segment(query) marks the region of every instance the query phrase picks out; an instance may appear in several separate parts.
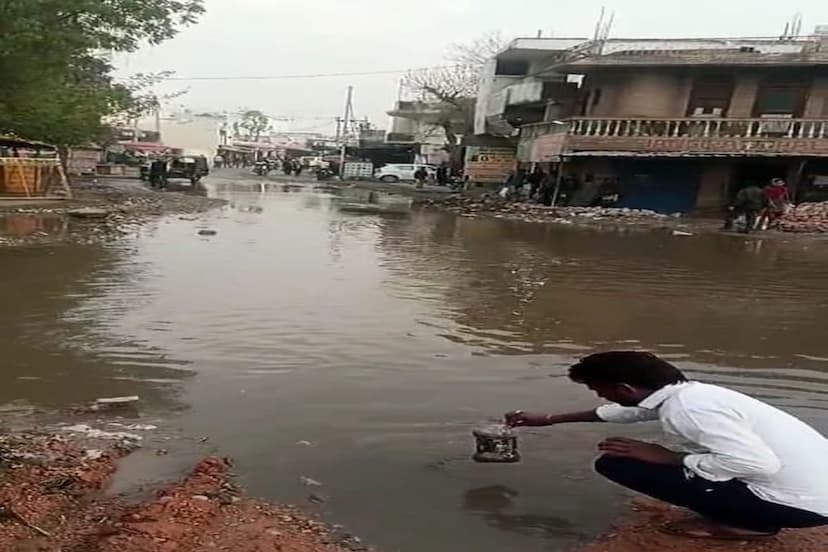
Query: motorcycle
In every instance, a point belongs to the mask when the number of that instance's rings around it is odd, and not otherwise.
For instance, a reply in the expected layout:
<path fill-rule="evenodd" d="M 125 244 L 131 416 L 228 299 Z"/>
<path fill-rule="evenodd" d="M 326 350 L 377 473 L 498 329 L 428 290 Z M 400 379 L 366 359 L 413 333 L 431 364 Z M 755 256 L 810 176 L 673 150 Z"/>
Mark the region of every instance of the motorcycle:
<path fill-rule="evenodd" d="M 259 176 L 266 176 L 270 173 L 270 168 L 267 162 L 263 161 L 257 161 L 254 166 L 254 173 Z"/>
<path fill-rule="evenodd" d="M 328 180 L 336 176 L 334 172 L 328 168 L 320 168 L 316 170 L 316 180 L 321 181 Z"/>

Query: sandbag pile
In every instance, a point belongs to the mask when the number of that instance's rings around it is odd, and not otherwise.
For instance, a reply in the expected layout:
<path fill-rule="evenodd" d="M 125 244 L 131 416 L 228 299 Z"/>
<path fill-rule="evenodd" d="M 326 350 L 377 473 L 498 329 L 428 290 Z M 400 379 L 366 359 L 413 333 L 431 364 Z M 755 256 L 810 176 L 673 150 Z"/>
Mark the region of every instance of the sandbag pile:
<path fill-rule="evenodd" d="M 828 202 L 820 202 L 818 203 L 804 203 L 790 209 L 787 212 L 782 218 L 780 222 L 780 229 L 785 232 L 804 233 L 828 233 Z"/>

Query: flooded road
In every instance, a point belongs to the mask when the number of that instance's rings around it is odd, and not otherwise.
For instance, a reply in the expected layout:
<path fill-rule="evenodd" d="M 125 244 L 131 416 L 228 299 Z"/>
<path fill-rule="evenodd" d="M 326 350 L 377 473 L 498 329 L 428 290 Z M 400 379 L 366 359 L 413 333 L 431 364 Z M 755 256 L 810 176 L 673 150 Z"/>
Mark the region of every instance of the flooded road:
<path fill-rule="evenodd" d="M 512 408 L 554 410 L 581 409 L 597 404 L 592 396 L 563 377 L 570 362 L 591 350 L 646 347 L 670 358 L 699 378 L 733 386 L 790 409 L 827 431 L 828 385 L 828 248 L 825 243 L 716 236 L 675 237 L 659 232 L 612 233 L 427 213 L 379 215 L 342 212 L 334 194 L 302 187 L 258 186 L 215 180 L 213 194 L 232 201 L 232 207 L 200 217 L 168 217 L 115 244 L 0 249 L 0 342 L 5 358 L 0 376 L 0 403 L 21 399 L 49 408 L 109 395 L 141 394 L 145 409 L 188 435 L 206 435 L 221 452 L 234 455 L 242 481 L 255 495 L 303 504 L 311 492 L 324 502 L 311 507 L 388 551 L 554 551 L 606 529 L 624 497 L 590 473 L 595 441 L 619 428 L 589 426 L 527 432 L 521 439 L 525 461 L 511 466 L 481 466 L 470 462 L 472 426 Z M 622 429 L 624 434 L 651 435 L 655 428 Z M 323 487 L 305 488 L 302 476 L 321 482 Z M 203 228 L 217 231 L 215 236 L 198 236 Z"/>

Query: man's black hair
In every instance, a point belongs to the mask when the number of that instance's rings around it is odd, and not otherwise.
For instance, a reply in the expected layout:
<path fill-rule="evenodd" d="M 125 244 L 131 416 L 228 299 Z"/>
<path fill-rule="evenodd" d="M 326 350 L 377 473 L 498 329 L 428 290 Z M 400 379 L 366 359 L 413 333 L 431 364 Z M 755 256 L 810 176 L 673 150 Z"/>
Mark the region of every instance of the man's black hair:
<path fill-rule="evenodd" d="M 595 354 L 583 358 L 569 370 L 569 376 L 574 382 L 585 384 L 597 383 L 610 384 L 625 384 L 636 387 L 653 390 L 657 390 L 669 385 L 687 381 L 686 377 L 678 368 L 650 353 L 635 351 L 614 351 Z"/>

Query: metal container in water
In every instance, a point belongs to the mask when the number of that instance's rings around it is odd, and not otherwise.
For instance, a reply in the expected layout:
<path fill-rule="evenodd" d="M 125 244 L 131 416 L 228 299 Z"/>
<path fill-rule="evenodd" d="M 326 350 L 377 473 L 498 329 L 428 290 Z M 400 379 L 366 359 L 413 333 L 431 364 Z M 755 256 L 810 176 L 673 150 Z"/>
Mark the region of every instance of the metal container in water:
<path fill-rule="evenodd" d="M 512 428 L 504 424 L 492 424 L 477 428 L 473 432 L 476 444 L 476 448 L 473 458 L 477 463 L 515 463 L 520 461 L 520 454 L 518 450 L 517 435 Z"/>

